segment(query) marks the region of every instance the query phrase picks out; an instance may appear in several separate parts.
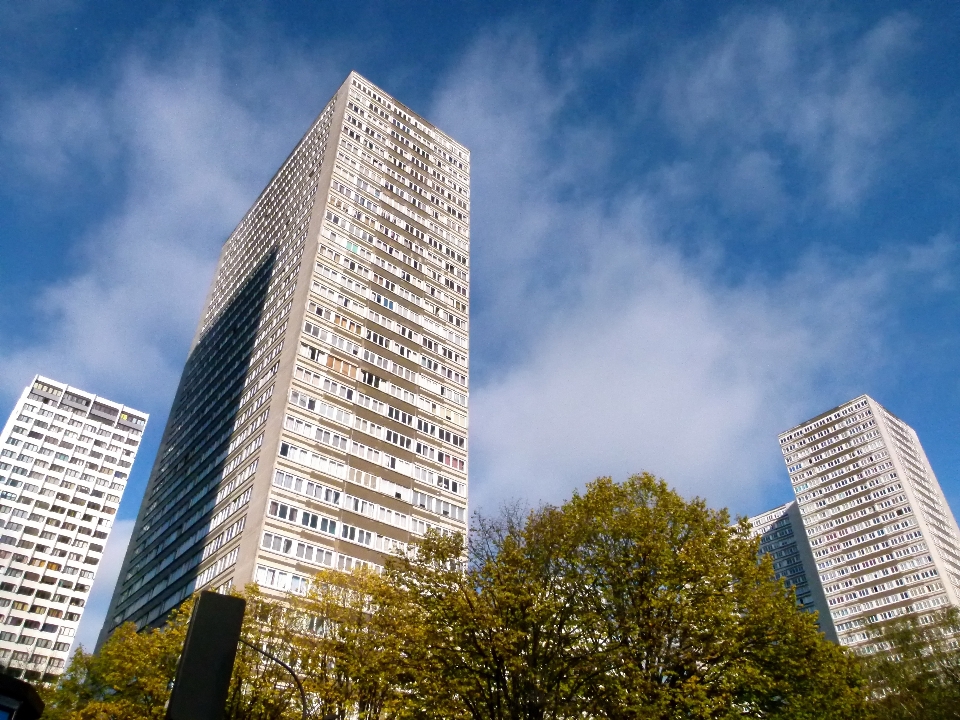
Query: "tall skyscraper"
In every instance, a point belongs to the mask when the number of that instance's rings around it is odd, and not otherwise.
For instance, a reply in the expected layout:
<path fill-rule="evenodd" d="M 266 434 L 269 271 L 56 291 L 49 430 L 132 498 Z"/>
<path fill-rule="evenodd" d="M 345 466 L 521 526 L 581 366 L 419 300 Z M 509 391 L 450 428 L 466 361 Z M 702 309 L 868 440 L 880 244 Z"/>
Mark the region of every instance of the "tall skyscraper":
<path fill-rule="evenodd" d="M 815 565 L 806 572 L 811 579 L 818 576 L 825 595 L 830 617 L 840 642 L 865 653 L 873 650 L 866 626 L 912 613 L 922 617 L 947 606 L 960 607 L 960 531 L 914 430 L 865 394 L 783 433 L 779 439 Z"/>
<path fill-rule="evenodd" d="M 760 553 L 771 557 L 776 577 L 794 589 L 798 604 L 803 610 L 817 612 L 820 629 L 829 638 L 837 642 L 829 611 L 803 527 L 802 520 L 796 502 L 790 502 L 749 519 L 754 536 L 760 536 Z"/>
<path fill-rule="evenodd" d="M 148 415 L 109 400 L 37 375 L 18 400 L 0 435 L 0 657 L 0 664 L 8 673 L 34 680 L 51 680 L 62 671 L 107 542 Z"/>
<path fill-rule="evenodd" d="M 121 622 L 156 623 L 194 591 L 258 583 L 268 591 L 302 591 L 317 569 L 381 565 L 386 555 L 428 531 L 465 532 L 467 514 L 467 452 L 469 232 L 469 153 L 464 147 L 357 74 L 351 73 L 224 245 L 166 427 L 100 641 Z"/>

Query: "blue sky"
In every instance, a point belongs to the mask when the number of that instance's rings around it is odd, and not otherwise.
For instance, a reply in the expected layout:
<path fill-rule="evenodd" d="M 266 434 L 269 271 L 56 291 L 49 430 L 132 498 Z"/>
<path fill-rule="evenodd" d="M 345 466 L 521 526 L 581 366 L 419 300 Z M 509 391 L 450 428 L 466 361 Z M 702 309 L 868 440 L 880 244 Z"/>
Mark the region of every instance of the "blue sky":
<path fill-rule="evenodd" d="M 960 132 L 960 4 L 796 3 L 789 5 L 673 2 L 518 4 L 489 2 L 269 3 L 239 10 L 229 3 L 140 4 L 63 2 L 5 3 L 0 13 L 0 399 L 6 408 L 36 371 L 151 412 L 151 424 L 81 636 L 95 636 L 216 260 L 219 246 L 349 70 L 354 68 L 466 144 L 472 151 L 472 295 L 471 490 L 474 507 L 489 510 L 508 499 L 558 501 L 593 476 L 651 470 L 681 489 L 739 513 L 759 512 L 791 496 L 775 436 L 811 416 L 866 391 L 916 429 L 953 507 L 960 507 Z"/>

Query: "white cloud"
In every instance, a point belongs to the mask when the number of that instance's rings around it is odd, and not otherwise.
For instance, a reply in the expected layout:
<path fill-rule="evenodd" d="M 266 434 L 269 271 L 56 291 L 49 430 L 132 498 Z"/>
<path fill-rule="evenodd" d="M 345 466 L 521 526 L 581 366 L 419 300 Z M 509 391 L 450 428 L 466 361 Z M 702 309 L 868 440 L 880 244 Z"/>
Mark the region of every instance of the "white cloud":
<path fill-rule="evenodd" d="M 90 93 L 71 88 L 56 92 L 53 96 L 26 97 L 18 99 L 7 115 L 7 122 L 2 131 L 4 142 L 16 148 L 15 164 L 30 174 L 48 182 L 61 181 L 79 165 L 90 163 L 101 173 L 106 173 L 117 159 L 116 146 L 117 138 L 112 136 L 106 107 L 101 99 Z"/>
<path fill-rule="evenodd" d="M 886 254 L 860 259 L 818 255 L 816 238 L 784 261 L 788 271 L 731 281 L 724 254 L 691 256 L 672 241 L 685 232 L 687 214 L 706 215 L 713 226 L 721 220 L 710 207 L 781 216 L 797 198 L 787 196 L 784 165 L 803 160 L 800 199 L 825 197 L 848 210 L 869 190 L 873 171 L 885 160 L 881 146 L 897 114 L 876 75 L 883 61 L 867 47 L 892 47 L 910 23 L 889 21 L 859 40 L 850 57 L 828 57 L 804 66 L 806 36 L 780 15 L 741 19 L 640 84 L 663 102 L 663 121 L 689 143 L 681 159 L 667 157 L 611 194 L 591 189 L 588 179 L 618 174 L 622 151 L 604 152 L 614 142 L 633 148 L 644 128 L 607 126 L 603 152 L 568 146 L 593 131 L 566 114 L 567 100 L 587 91 L 588 75 L 568 74 L 560 85 L 551 84 L 531 38 L 500 31 L 481 38 L 446 80 L 435 101 L 437 122 L 472 149 L 473 223 L 472 257 L 474 378 L 471 417 L 472 502 L 486 512 L 509 498 L 558 500 L 592 477 L 650 469 L 687 493 L 698 493 L 739 512 L 758 511 L 789 494 L 775 435 L 806 416 L 858 394 L 878 367 L 886 298 L 903 257 Z M 852 167 L 858 183 L 842 180 Z"/>
<path fill-rule="evenodd" d="M 65 243 L 75 261 L 70 275 L 44 288 L 24 309 L 25 320 L 38 332 L 21 344 L 15 336 L 0 352 L 0 391 L 13 396 L 36 371 L 145 409 L 164 408 L 171 398 L 222 243 L 322 105 L 342 77 L 295 56 L 259 56 L 256 47 L 243 48 L 251 55 L 238 64 L 220 46 L 217 26 L 200 23 L 160 63 L 131 54 L 121 64 L 114 83 L 101 90 L 68 88 L 46 95 L 13 97 L 4 108 L 6 162 L 16 165 L 49 193 L 68 188 L 76 176 L 103 178 L 102 194 L 108 198 L 98 223 L 80 231 L 65 228 Z M 297 91 L 310 85 L 309 96 Z"/>
<path fill-rule="evenodd" d="M 741 512 L 756 510 L 769 498 L 788 493 L 775 435 L 811 411 L 858 394 L 857 382 L 876 368 L 872 354 L 878 317 L 869 309 L 886 284 L 880 268 L 844 277 L 813 262 L 779 285 L 752 284 L 731 288 L 717 286 L 663 246 L 650 240 L 637 249 L 627 221 L 605 230 L 626 240 L 619 249 L 610 241 L 601 260 L 588 264 L 582 303 L 574 310 L 554 319 L 526 360 L 474 391 L 471 420 L 474 500 L 487 509 L 510 496 L 558 501 L 585 480 L 608 473 L 620 478 L 641 470 L 654 471 L 688 494 L 699 494 Z"/>
<path fill-rule="evenodd" d="M 437 90 L 431 118 L 473 150 L 473 366 L 472 455 L 474 504 L 488 508 L 513 495 L 558 499 L 592 476 L 651 468 L 682 488 L 744 509 L 781 480 L 774 437 L 786 424 L 858 390 L 883 337 L 876 333 L 892 271 L 887 257 L 857 264 L 795 253 L 786 273 L 727 280 L 724 253 L 692 257 L 680 250 L 688 215 L 707 216 L 709 228 L 729 212 L 773 223 L 820 202 L 850 210 L 869 192 L 902 112 L 902 98 L 886 86 L 885 73 L 910 38 L 910 20 L 892 17 L 838 49 L 837 32 L 770 13 L 736 17 L 684 48 L 655 69 L 639 67 L 634 82 L 643 94 L 630 121 L 570 113 L 590 90 L 590 72 L 629 53 L 641 34 L 624 27 L 611 43 L 594 33 L 560 60 L 562 81 L 530 35 L 503 26 L 477 38 Z M 295 56 L 225 59 L 214 30 L 201 26 L 162 64 L 131 55 L 107 89 L 22 98 L 5 109 L 6 143 L 45 183 L 67 183 L 79 165 L 96 168 L 121 188 L 100 222 L 81 237 L 77 272 L 43 291 L 32 312 L 45 329 L 37 343 L 0 350 L 0 388 L 12 394 L 37 370 L 146 408 L 169 401 L 220 244 L 303 130 L 343 74 Z M 612 192 L 602 181 L 615 175 L 653 122 L 651 137 L 678 139 L 678 150 L 658 157 Z M 916 249 L 911 260 L 920 273 L 945 251 Z M 722 247 L 722 241 L 705 230 L 703 247 Z"/>
<path fill-rule="evenodd" d="M 556 229 L 556 219 L 549 213 L 554 209 L 544 194 L 554 173 L 568 171 L 568 166 L 556 164 L 542 150 L 556 114 L 563 108 L 564 89 L 551 86 L 545 79 L 533 39 L 517 31 L 501 30 L 494 34 L 484 35 L 465 54 L 460 64 L 438 90 L 430 118 L 472 150 L 471 198 L 474 243 L 471 258 L 474 299 L 473 332 L 484 338 L 484 355 L 499 353 L 510 355 L 512 348 L 502 344 L 515 335 L 534 330 L 531 321 L 540 316 L 537 290 L 544 279 L 535 272 L 545 241 Z M 483 313 L 476 315 L 477 292 L 482 297 Z"/>
<path fill-rule="evenodd" d="M 95 225 L 80 231 L 65 230 L 64 246 L 75 261 L 70 275 L 40 289 L 21 311 L 37 333 L 25 333 L 29 340 L 11 339 L 0 348 L 0 394 L 15 395 L 36 371 L 149 411 L 165 410 L 171 399 L 221 245 L 344 75 L 294 56 L 257 57 L 257 47 L 243 47 L 246 65 L 238 67 L 218 43 L 216 26 L 199 25 L 161 63 L 133 55 L 124 59 L 113 83 L 103 88 L 66 88 L 43 95 L 9 97 L 3 110 L 5 162 L 48 194 L 71 189 L 77 176 L 99 178 L 109 199 Z M 118 520 L 113 528 L 75 641 L 92 651 L 106 614 L 134 521 Z"/>
<path fill-rule="evenodd" d="M 706 160 L 705 177 L 721 187 L 741 165 L 741 155 L 773 147 L 796 172 L 810 174 L 794 201 L 825 203 L 835 208 L 854 209 L 875 182 L 896 130 L 909 108 L 907 94 L 893 90 L 892 69 L 908 49 L 915 24 L 908 16 L 891 16 L 855 38 L 839 27 L 808 18 L 797 22 L 779 11 L 735 18 L 715 32 L 691 42 L 685 50 L 670 57 L 657 79 L 642 84 L 643 91 L 662 99 L 661 112 L 671 130 Z"/>
<path fill-rule="evenodd" d="M 124 555 L 132 534 L 134 524 L 134 520 L 120 520 L 115 523 L 103 553 L 95 581 L 88 598 L 71 652 L 80 644 L 89 652 L 94 649 L 100 631 L 103 625 L 120 571 Z"/>
<path fill-rule="evenodd" d="M 726 174 L 725 181 L 718 189 L 723 202 L 730 210 L 740 211 L 761 217 L 768 214 L 777 217 L 781 217 L 787 202 L 781 174 L 781 163 L 770 152 L 763 150 L 753 150 L 747 152 L 732 162 Z"/>
<path fill-rule="evenodd" d="M 957 287 L 956 274 L 960 252 L 960 241 L 945 232 L 937 234 L 926 243 L 907 248 L 907 259 L 903 264 L 903 270 L 911 274 L 916 274 L 929 279 L 930 287 L 938 291 L 955 291 Z"/>

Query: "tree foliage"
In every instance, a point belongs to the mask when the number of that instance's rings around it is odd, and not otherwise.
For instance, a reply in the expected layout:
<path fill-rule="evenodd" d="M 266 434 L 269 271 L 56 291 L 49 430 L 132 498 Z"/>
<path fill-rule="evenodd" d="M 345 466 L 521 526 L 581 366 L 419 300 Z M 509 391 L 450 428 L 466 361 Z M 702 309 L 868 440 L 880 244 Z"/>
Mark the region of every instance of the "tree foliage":
<path fill-rule="evenodd" d="M 333 571 L 320 572 L 306 596 L 290 596 L 283 604 L 262 595 L 255 587 L 245 592 L 248 605 L 243 628 L 243 640 L 291 666 L 302 681 L 309 698 L 309 714 L 316 717 L 355 718 L 362 720 L 396 716 L 396 707 L 404 701 L 401 674 L 403 659 L 400 647 L 409 636 L 401 615 L 387 609 L 397 605 L 396 592 L 382 576 L 363 570 L 350 574 Z M 238 654 L 227 706 L 226 718 L 265 720 L 301 718 L 301 699 L 288 671 L 259 651 L 243 644 Z"/>
<path fill-rule="evenodd" d="M 291 595 L 282 602 L 263 595 L 254 585 L 243 592 L 247 605 L 242 632 L 243 643 L 239 647 L 227 701 L 225 720 L 300 720 L 302 700 L 288 671 L 266 655 L 275 657 L 293 668 L 307 690 L 310 717 L 364 720 L 396 716 L 408 697 L 403 692 L 401 647 L 412 635 L 402 625 L 404 615 L 387 611 L 388 606 L 400 607 L 396 591 L 384 578 L 365 570 L 352 574 L 327 571 L 320 573 L 306 596 Z M 96 655 L 78 649 L 56 687 L 47 690 L 45 717 L 55 720 L 104 720 L 163 719 L 192 609 L 190 601 L 175 612 L 164 627 L 138 633 L 131 622 L 117 629 Z"/>
<path fill-rule="evenodd" d="M 604 679 L 588 705 L 596 715 L 613 718 L 695 717 L 700 718 L 755 717 L 782 718 L 856 717 L 862 710 L 862 683 L 855 660 L 820 635 L 813 616 L 798 611 L 794 594 L 774 579 L 769 559 L 757 563 L 758 540 L 751 537 L 746 522 L 732 527 L 727 512 L 710 510 L 701 499 L 688 502 L 650 475 L 640 475 L 619 485 L 606 478 L 593 483 L 583 496 L 575 496 L 565 508 L 577 546 L 573 580 L 591 606 L 586 617 L 599 623 L 595 631 L 609 651 Z"/>
<path fill-rule="evenodd" d="M 953 609 L 931 617 L 932 622 L 921 623 L 918 618 L 910 616 L 873 628 L 873 640 L 877 652 L 865 659 L 868 674 L 872 682 L 875 696 L 873 705 L 876 717 L 888 720 L 946 720 L 960 717 L 960 648 L 956 639 L 960 636 L 960 615 Z"/>
<path fill-rule="evenodd" d="M 865 712 L 863 683 L 856 660 L 821 636 L 812 616 L 799 612 L 792 592 L 775 580 L 769 561 L 757 563 L 757 544 L 744 524 L 731 527 L 727 513 L 710 510 L 701 500 L 686 501 L 650 475 L 636 475 L 620 485 L 602 477 L 560 508 L 548 507 L 495 522 L 480 522 L 468 553 L 469 565 L 463 572 L 457 564 L 463 550 L 455 539 L 434 537 L 421 544 L 417 555 L 393 564 L 394 583 L 406 588 L 428 641 L 418 649 L 425 678 L 444 678 L 438 692 L 423 695 L 438 704 L 433 715 L 452 717 L 451 709 L 478 720 L 578 718 L 857 718 Z"/>
<path fill-rule="evenodd" d="M 867 689 L 857 658 L 822 638 L 813 617 L 798 610 L 792 590 L 775 580 L 769 560 L 757 562 L 757 545 L 744 522 L 732 527 L 727 512 L 710 510 L 700 499 L 688 502 L 650 475 L 639 475 L 619 484 L 602 477 L 563 505 L 475 520 L 469 544 L 461 536 L 430 533 L 409 554 L 391 558 L 383 573 L 321 571 L 308 593 L 277 600 L 248 587 L 245 623 L 227 704 L 227 720 L 296 720 L 301 714 L 300 697 L 288 671 L 263 653 L 289 664 L 304 683 L 311 718 L 490 720 L 551 720 L 605 718 L 616 720 L 768 718 L 782 720 L 867 718 Z M 50 715 L 66 719 L 160 717 L 185 634 L 186 609 L 179 611 L 164 630 L 136 634 L 130 625 L 119 629 L 96 657 L 78 651 L 51 699 Z"/>
<path fill-rule="evenodd" d="M 75 652 L 67 669 L 55 687 L 46 690 L 44 698 L 46 705 L 44 717 L 53 720 L 163 720 L 171 686 L 185 638 L 193 603 L 189 600 L 173 613 L 165 627 L 138 633 L 133 623 L 122 624 L 104 644 L 99 653 L 86 653 L 81 646 Z"/>

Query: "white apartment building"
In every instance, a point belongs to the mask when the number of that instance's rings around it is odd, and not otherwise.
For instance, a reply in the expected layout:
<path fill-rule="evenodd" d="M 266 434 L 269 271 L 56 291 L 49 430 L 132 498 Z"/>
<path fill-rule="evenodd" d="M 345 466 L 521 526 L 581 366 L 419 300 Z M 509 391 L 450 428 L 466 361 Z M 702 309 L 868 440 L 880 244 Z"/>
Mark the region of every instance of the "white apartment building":
<path fill-rule="evenodd" d="M 865 394 L 783 433 L 779 439 L 814 562 L 807 575 L 818 574 L 838 641 L 861 652 L 873 651 L 866 626 L 911 613 L 928 616 L 931 612 L 948 606 L 960 607 L 960 531 L 914 430 Z"/>
<path fill-rule="evenodd" d="M 32 680 L 52 680 L 62 672 L 96 574 L 147 420 L 148 415 L 107 399 L 38 375 L 24 390 L 0 433 L 0 665 L 6 672 Z"/>
<path fill-rule="evenodd" d="M 123 621 L 155 625 L 194 591 L 258 583 L 266 591 L 302 592 L 319 569 L 382 565 L 386 556 L 432 529 L 466 532 L 468 448 L 469 151 L 357 73 L 351 73 L 224 245 L 168 421 L 100 641 Z"/>
<path fill-rule="evenodd" d="M 794 589 L 798 605 L 805 611 L 817 613 L 820 630 L 830 639 L 836 642 L 837 638 L 830 617 L 829 611 L 803 527 L 797 503 L 792 501 L 748 519 L 752 527 L 752 535 L 760 537 L 759 553 L 771 556 L 775 574 L 778 579 L 783 579 L 786 585 Z"/>

